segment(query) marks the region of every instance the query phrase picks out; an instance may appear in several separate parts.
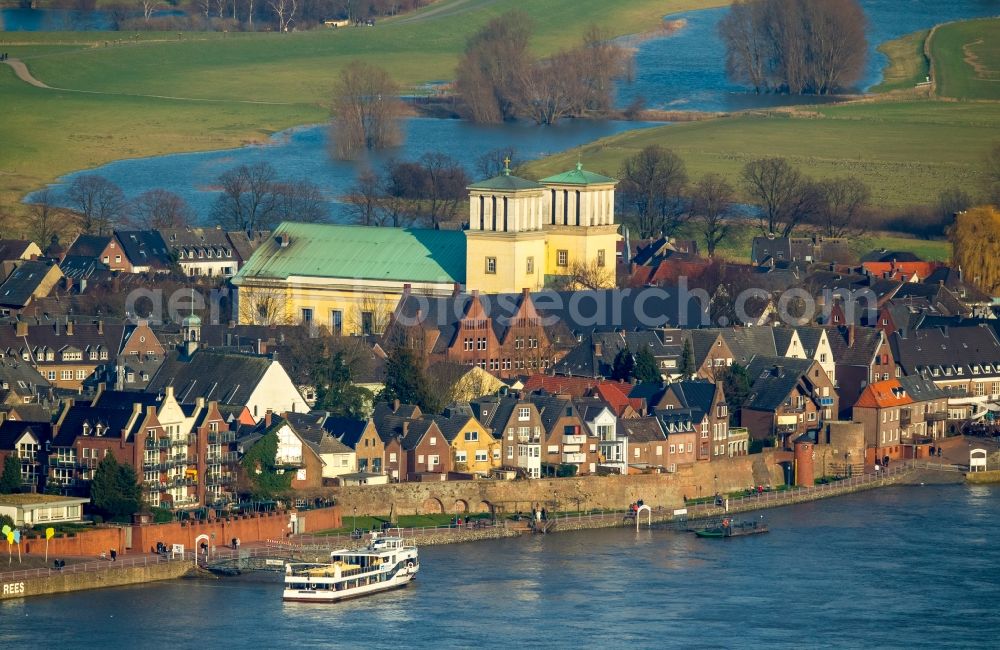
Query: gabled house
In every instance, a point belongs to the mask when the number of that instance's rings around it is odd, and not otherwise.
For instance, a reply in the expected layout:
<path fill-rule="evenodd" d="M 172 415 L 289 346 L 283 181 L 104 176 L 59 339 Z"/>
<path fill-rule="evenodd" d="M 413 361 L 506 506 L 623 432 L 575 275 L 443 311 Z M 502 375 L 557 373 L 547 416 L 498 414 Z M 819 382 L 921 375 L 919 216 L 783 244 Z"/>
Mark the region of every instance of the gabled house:
<path fill-rule="evenodd" d="M 168 272 L 173 264 L 170 252 L 158 231 L 153 230 L 133 231 L 122 231 L 115 231 L 115 236 L 131 265 L 131 273 Z"/>
<path fill-rule="evenodd" d="M 580 413 L 573 403 L 572 399 L 566 396 L 535 394 L 527 397 L 537 409 L 541 419 L 543 433 L 541 467 L 543 475 L 555 476 L 595 474 L 598 458 L 598 439 L 585 427 Z"/>
<path fill-rule="evenodd" d="M 490 472 L 501 465 L 501 443 L 493 437 L 492 433 L 473 416 L 470 410 L 461 410 L 454 412 L 450 408 L 444 415 L 432 417 L 451 449 L 452 471 L 482 477 L 489 476 Z"/>
<path fill-rule="evenodd" d="M 281 364 L 274 358 L 217 352 L 199 349 L 200 331 L 200 318 L 188 317 L 198 321 L 185 325 L 186 349 L 170 351 L 147 385 L 147 391 L 157 393 L 171 385 L 182 404 L 191 404 L 198 398 L 217 401 L 224 405 L 247 407 L 258 422 L 266 411 L 304 413 L 309 411 L 309 407 Z"/>
<path fill-rule="evenodd" d="M 16 314 L 33 303 L 36 299 L 45 298 L 59 282 L 63 276 L 59 266 L 52 262 L 37 260 L 17 261 L 12 271 L 0 285 L 0 313 L 7 314 Z"/>
<path fill-rule="evenodd" d="M 385 472 L 385 443 L 379 435 L 375 425 L 374 419 L 358 420 L 347 418 L 329 416 L 323 422 L 323 428 L 346 446 L 354 450 L 358 472 L 380 475 Z"/>
<path fill-rule="evenodd" d="M 698 420 L 700 414 L 693 409 L 676 409 L 660 411 L 656 414 L 655 419 L 667 440 L 661 452 L 658 444 L 650 451 L 655 452 L 657 459 L 663 457 L 663 463 L 667 471 L 674 472 L 678 466 L 690 464 L 697 462 L 701 425 Z"/>
<path fill-rule="evenodd" d="M 801 326 L 793 328 L 801 347 L 801 355 L 787 353 L 782 356 L 794 356 L 800 358 L 812 359 L 818 362 L 831 379 L 836 379 L 836 365 L 826 328 L 818 327 Z"/>
<path fill-rule="evenodd" d="M 77 237 L 63 256 L 63 260 L 73 258 L 86 258 L 95 259 L 107 266 L 110 271 L 129 273 L 133 272 L 133 267 L 131 262 L 124 252 L 120 243 L 116 237 L 108 235 L 96 235 L 82 234 Z"/>
<path fill-rule="evenodd" d="M 546 438 L 540 411 L 532 401 L 513 396 L 487 397 L 476 400 L 470 404 L 474 415 L 478 421 L 493 432 L 493 437 L 501 441 L 501 468 L 520 471 L 526 478 L 541 478 L 542 464 L 542 445 Z"/>
<path fill-rule="evenodd" d="M 16 421 L 7 419 L 0 423 L 0 468 L 5 463 L 7 457 L 13 456 L 19 459 L 22 491 L 41 492 L 45 489 L 45 481 L 49 463 L 48 452 L 51 447 L 52 429 L 49 423 L 28 422 Z"/>
<path fill-rule="evenodd" d="M 748 366 L 752 383 L 748 397 L 741 410 L 741 424 L 748 429 L 750 437 L 755 440 L 775 440 L 782 449 L 800 435 L 811 429 L 816 429 L 825 421 L 835 419 L 838 412 L 838 398 L 833 382 L 819 364 L 811 359 L 800 359 L 761 356 L 753 359 Z"/>
<path fill-rule="evenodd" d="M 917 377 L 901 377 L 869 384 L 860 395 L 853 408 L 853 420 L 864 425 L 866 448 L 874 449 L 873 460 L 888 456 L 893 459 L 903 458 L 903 446 L 944 437 L 948 411 L 948 395 L 935 386 L 932 381 Z"/>
<path fill-rule="evenodd" d="M 676 463 L 672 469 L 668 451 L 667 436 L 661 427 L 658 418 L 651 416 L 619 421 L 618 426 L 620 437 L 628 440 L 626 467 L 626 473 L 636 473 L 676 471 Z"/>
<path fill-rule="evenodd" d="M 343 476 L 357 472 L 356 451 L 327 432 L 324 425 L 327 415 L 323 413 L 285 413 L 281 415 L 303 444 L 309 447 L 319 458 L 321 462 L 320 470 L 322 483 L 326 484 L 329 479 L 338 479 Z M 282 439 L 279 432 L 279 448 Z"/>
<path fill-rule="evenodd" d="M 30 240 L 0 239 L 0 262 L 15 260 L 23 261 L 36 259 L 42 256 L 42 252 L 40 248 L 37 244 Z"/>
<path fill-rule="evenodd" d="M 675 410 L 684 410 L 689 412 L 688 416 L 693 424 L 697 433 L 696 459 L 704 461 L 717 460 L 729 457 L 728 441 L 729 419 L 728 407 L 721 382 L 713 384 L 706 380 L 676 382 L 667 385 L 663 394 L 655 406 L 655 413 L 660 414 Z"/>
<path fill-rule="evenodd" d="M 598 438 L 598 456 L 597 473 L 611 473 L 624 475 L 628 473 L 628 437 L 623 428 L 618 426 L 619 420 L 615 412 L 601 400 L 596 398 L 576 401 L 576 407 L 591 437 Z"/>
<path fill-rule="evenodd" d="M 896 365 L 885 334 L 881 329 L 851 325 L 844 327 L 828 328 L 827 338 L 835 364 L 835 383 L 839 401 L 841 419 L 849 419 L 850 410 L 866 386 L 877 381 L 884 381 L 897 376 Z"/>

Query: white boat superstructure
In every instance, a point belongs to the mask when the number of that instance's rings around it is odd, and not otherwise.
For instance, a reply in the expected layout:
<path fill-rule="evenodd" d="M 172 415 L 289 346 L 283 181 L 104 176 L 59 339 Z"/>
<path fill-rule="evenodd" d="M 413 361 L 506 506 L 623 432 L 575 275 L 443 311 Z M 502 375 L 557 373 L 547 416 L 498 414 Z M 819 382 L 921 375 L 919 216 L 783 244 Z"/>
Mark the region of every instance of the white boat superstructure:
<path fill-rule="evenodd" d="M 344 549 L 331 552 L 330 563 L 287 563 L 285 569 L 283 601 L 332 602 L 404 586 L 414 579 L 419 569 L 418 551 L 414 542 L 395 535 L 372 532 L 368 546 L 359 550 Z"/>

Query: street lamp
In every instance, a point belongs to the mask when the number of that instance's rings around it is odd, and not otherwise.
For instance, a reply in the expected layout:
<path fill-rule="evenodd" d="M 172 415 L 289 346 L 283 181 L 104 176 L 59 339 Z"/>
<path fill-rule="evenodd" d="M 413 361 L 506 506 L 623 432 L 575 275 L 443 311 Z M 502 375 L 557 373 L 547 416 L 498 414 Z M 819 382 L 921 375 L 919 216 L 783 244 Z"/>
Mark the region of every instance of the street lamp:
<path fill-rule="evenodd" d="M 357 530 L 356 521 L 357 512 L 357 508 L 355 505 L 353 508 L 353 523 L 352 532 L 356 530 Z"/>

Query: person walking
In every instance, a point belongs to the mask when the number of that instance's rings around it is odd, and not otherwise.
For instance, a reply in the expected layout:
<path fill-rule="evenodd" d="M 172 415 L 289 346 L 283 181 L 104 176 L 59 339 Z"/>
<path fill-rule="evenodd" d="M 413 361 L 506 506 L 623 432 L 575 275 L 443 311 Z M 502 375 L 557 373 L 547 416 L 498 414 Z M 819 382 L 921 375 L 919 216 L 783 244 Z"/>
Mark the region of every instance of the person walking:
<path fill-rule="evenodd" d="M 117 553 L 116 549 L 112 548 L 110 551 L 110 558 L 112 562 L 116 562 L 117 558 Z"/>

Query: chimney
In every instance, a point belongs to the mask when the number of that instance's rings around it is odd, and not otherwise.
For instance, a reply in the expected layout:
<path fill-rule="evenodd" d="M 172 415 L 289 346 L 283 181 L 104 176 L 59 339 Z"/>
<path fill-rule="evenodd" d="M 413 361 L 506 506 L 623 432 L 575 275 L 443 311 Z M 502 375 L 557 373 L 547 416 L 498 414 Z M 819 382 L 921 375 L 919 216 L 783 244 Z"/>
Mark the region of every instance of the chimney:
<path fill-rule="evenodd" d="M 782 377 L 783 375 L 783 366 L 779 365 L 775 365 L 774 368 L 774 376 L 777 377 Z"/>
<path fill-rule="evenodd" d="M 402 424 L 402 434 L 404 438 L 408 433 L 409 424 L 410 424 L 409 420 L 404 420 Z"/>
<path fill-rule="evenodd" d="M 66 335 L 70 337 L 74 335 L 74 322 L 67 318 L 66 327 Z"/>
<path fill-rule="evenodd" d="M 848 333 L 847 342 L 849 347 L 853 347 L 855 343 L 856 331 L 856 327 L 853 323 L 848 326 Z"/>
<path fill-rule="evenodd" d="M 267 408 L 264 419 L 265 428 L 270 428 L 272 424 L 272 419 L 273 413 L 271 408 Z"/>
<path fill-rule="evenodd" d="M 283 248 L 287 248 L 290 243 L 290 239 L 288 235 L 284 233 L 278 235 L 277 239 L 280 247 Z"/>
<path fill-rule="evenodd" d="M 173 399 L 174 397 L 174 387 L 171 385 L 169 385 L 165 387 L 165 398 L 169 398 Z"/>
<path fill-rule="evenodd" d="M 61 324 L 59 319 L 57 318 L 54 322 L 54 329 L 56 337 L 61 335 Z"/>
<path fill-rule="evenodd" d="M 104 334 L 104 328 L 103 319 L 99 319 L 97 322 L 97 332 L 100 336 Z"/>
<path fill-rule="evenodd" d="M 461 284 L 456 282 L 453 285 L 452 297 L 456 297 L 460 295 L 461 293 Z"/>
<path fill-rule="evenodd" d="M 18 337 L 23 337 L 27 336 L 28 332 L 28 326 L 27 322 L 22 321 L 18 320 L 15 325 L 15 335 Z"/>
<path fill-rule="evenodd" d="M 397 412 L 399 410 L 400 406 L 400 400 L 398 399 L 394 399 L 392 403 L 392 409 L 393 413 Z"/>
<path fill-rule="evenodd" d="M 604 355 L 602 355 L 603 350 L 602 345 L 600 342 L 595 342 L 593 343 L 594 355 L 599 357 Z"/>
<path fill-rule="evenodd" d="M 234 320 L 230 320 L 229 319 L 228 324 L 229 329 L 234 329 L 236 325 L 236 321 Z"/>

